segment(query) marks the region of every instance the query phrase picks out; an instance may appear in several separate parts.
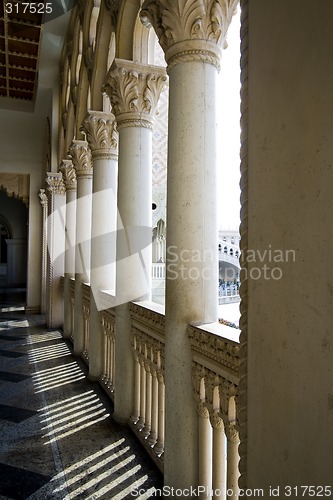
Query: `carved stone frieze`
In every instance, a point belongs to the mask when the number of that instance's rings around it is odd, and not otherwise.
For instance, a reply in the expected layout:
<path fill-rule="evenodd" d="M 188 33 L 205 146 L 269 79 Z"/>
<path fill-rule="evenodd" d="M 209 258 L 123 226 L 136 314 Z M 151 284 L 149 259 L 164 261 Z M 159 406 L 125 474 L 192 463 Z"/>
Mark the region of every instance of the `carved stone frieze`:
<path fill-rule="evenodd" d="M 165 55 L 169 67 L 182 62 L 198 60 L 213 64 L 218 68 L 222 50 L 226 45 L 226 39 L 227 31 L 238 4 L 238 0 L 191 0 L 184 2 L 184 0 L 144 0 L 140 16 L 143 24 L 147 26 L 153 26 Z"/>
<path fill-rule="evenodd" d="M 191 341 L 192 351 L 197 352 L 220 363 L 225 368 L 232 371 L 234 375 L 239 373 L 239 345 L 235 342 L 222 338 L 212 333 L 203 330 L 194 326 L 188 326 L 188 335 Z"/>
<path fill-rule="evenodd" d="M 54 173 L 48 172 L 46 176 L 47 189 L 50 195 L 56 195 L 58 194 L 62 195 L 66 193 L 66 190 L 61 173 Z"/>
<path fill-rule="evenodd" d="M 84 132 L 91 150 L 93 159 L 106 158 L 117 159 L 118 135 L 114 114 L 94 111 L 90 111 L 83 122 L 80 130 Z"/>
<path fill-rule="evenodd" d="M 91 156 L 91 152 L 87 142 L 80 140 L 73 140 L 73 141 L 69 149 L 69 155 L 72 157 L 73 165 L 76 171 L 77 178 L 83 177 L 92 178 L 93 171 L 92 166 Z"/>
<path fill-rule="evenodd" d="M 112 109 L 117 119 L 118 127 L 125 126 L 136 126 L 152 128 L 154 117 L 158 113 L 157 105 L 161 92 L 166 89 L 167 83 L 167 78 L 165 69 L 154 66 L 141 65 L 128 61 L 119 59 L 115 59 L 108 73 L 102 90 L 109 96 L 112 105 Z"/>
<path fill-rule="evenodd" d="M 77 188 L 77 182 L 75 170 L 73 166 L 72 160 L 68 159 L 64 159 L 61 163 L 59 169 L 63 176 L 63 178 L 65 185 L 67 191 L 75 191 Z"/>

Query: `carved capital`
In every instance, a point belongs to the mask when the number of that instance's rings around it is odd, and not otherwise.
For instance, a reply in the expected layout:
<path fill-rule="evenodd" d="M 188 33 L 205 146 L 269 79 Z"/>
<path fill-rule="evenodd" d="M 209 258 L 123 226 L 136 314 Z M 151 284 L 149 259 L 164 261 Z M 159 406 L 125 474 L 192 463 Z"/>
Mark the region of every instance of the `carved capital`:
<path fill-rule="evenodd" d="M 203 401 L 199 400 L 201 401 L 197 401 L 196 406 L 198 416 L 202 418 L 209 418 L 209 412 L 206 406 Z"/>
<path fill-rule="evenodd" d="M 114 113 L 117 119 L 118 127 L 125 126 L 127 127 L 132 126 L 144 127 L 152 129 L 154 118 L 158 111 L 157 106 L 161 92 L 166 89 L 167 83 L 167 78 L 165 69 L 154 66 L 140 65 L 125 60 L 115 59 L 107 75 L 105 84 L 102 90 L 109 96 Z"/>
<path fill-rule="evenodd" d="M 93 173 L 91 158 L 91 152 L 88 145 L 87 141 L 77 140 L 73 140 L 69 150 L 69 155 L 72 157 L 73 165 L 76 171 L 77 178 L 84 177 L 91 178 Z"/>
<path fill-rule="evenodd" d="M 42 208 L 47 207 L 47 203 L 48 201 L 47 196 L 45 192 L 45 189 L 40 189 L 39 193 L 39 197 Z"/>
<path fill-rule="evenodd" d="M 213 429 L 223 430 L 225 426 L 224 425 L 223 419 L 220 416 L 216 411 L 212 411 L 211 413 L 210 411 L 210 422 Z"/>
<path fill-rule="evenodd" d="M 201 61 L 212 64 L 218 68 L 222 50 L 226 45 L 226 39 L 227 31 L 238 4 L 238 0 L 191 0 L 184 2 L 184 0 L 144 0 L 140 16 L 143 24 L 147 26 L 153 26 L 165 55 L 169 67 L 183 62 L 194 61 Z"/>
<path fill-rule="evenodd" d="M 62 195 L 66 193 L 66 190 L 61 173 L 54 173 L 48 172 L 46 177 L 47 189 L 50 195 L 56 195 L 58 194 Z"/>
<path fill-rule="evenodd" d="M 236 444 L 240 443 L 239 434 L 237 430 L 233 424 L 230 423 L 225 426 L 225 432 L 228 440 L 233 443 Z"/>
<path fill-rule="evenodd" d="M 76 190 L 77 186 L 77 182 L 75 170 L 73 166 L 72 160 L 66 159 L 64 159 L 61 163 L 59 169 L 63 176 L 63 178 L 65 185 L 67 191 L 72 191 Z"/>
<path fill-rule="evenodd" d="M 118 136 L 114 114 L 94 111 L 90 111 L 83 122 L 80 130 L 85 133 L 92 155 L 92 159 L 104 158 L 113 159 L 117 159 Z"/>

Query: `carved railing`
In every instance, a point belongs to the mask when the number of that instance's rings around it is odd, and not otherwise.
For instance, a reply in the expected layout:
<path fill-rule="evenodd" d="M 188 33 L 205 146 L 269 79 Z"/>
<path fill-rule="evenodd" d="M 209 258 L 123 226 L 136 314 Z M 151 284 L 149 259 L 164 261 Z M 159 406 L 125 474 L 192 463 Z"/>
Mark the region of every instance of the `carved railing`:
<path fill-rule="evenodd" d="M 115 372 L 115 309 L 102 310 L 100 317 L 104 337 L 103 362 L 103 371 L 101 376 L 100 381 L 104 388 L 113 401 L 114 390 Z"/>
<path fill-rule="evenodd" d="M 238 413 L 237 408 L 239 376 L 239 330 L 233 329 L 223 325 L 212 324 L 200 327 L 188 326 L 188 334 L 191 341 L 193 370 L 192 375 L 193 392 L 198 415 L 199 439 L 199 485 L 204 486 L 207 493 L 206 498 L 210 498 L 213 491 L 213 498 L 229 498 L 238 499 L 238 463 L 239 459 L 238 450 L 239 441 L 238 428 Z M 220 496 L 216 496 L 216 492 L 221 492 Z"/>
<path fill-rule="evenodd" d="M 75 279 L 73 278 L 71 278 L 69 283 L 70 295 L 71 315 L 71 322 L 70 339 L 73 344 L 74 341 L 74 336 L 73 338 L 74 330 L 74 320 L 75 300 Z"/>
<path fill-rule="evenodd" d="M 153 263 L 152 266 L 152 278 L 155 279 L 159 279 L 164 280 L 165 278 L 165 274 L 166 270 L 165 267 L 165 263 Z"/>
<path fill-rule="evenodd" d="M 164 366 L 165 352 L 164 346 L 165 342 L 165 319 L 162 307 L 156 304 L 144 303 L 132 303 L 130 307 L 132 322 L 132 333 L 135 369 L 135 385 L 134 408 L 131 425 L 136 434 L 159 467 L 163 470 L 165 398 Z"/>
<path fill-rule="evenodd" d="M 83 287 L 83 330 L 84 346 L 82 355 L 87 364 L 89 364 L 89 329 L 90 307 L 90 286 L 84 282 Z"/>

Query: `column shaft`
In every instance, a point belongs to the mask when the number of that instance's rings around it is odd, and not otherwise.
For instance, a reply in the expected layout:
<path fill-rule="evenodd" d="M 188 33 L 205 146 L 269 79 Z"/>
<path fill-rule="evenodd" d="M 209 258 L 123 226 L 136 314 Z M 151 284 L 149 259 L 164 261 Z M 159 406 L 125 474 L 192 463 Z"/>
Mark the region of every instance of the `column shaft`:
<path fill-rule="evenodd" d="M 166 305 L 166 399 L 168 403 L 166 407 L 166 425 L 172 438 L 170 445 L 166 441 L 165 460 L 165 482 L 179 488 L 197 483 L 198 459 L 198 421 L 192 397 L 191 374 L 192 356 L 190 342 L 186 333 L 188 323 L 193 322 L 209 323 L 217 320 L 217 283 L 218 271 L 217 252 L 218 236 L 216 205 L 216 139 L 215 98 L 216 68 L 212 65 L 196 62 L 188 63 L 170 68 L 168 177 L 167 230 Z"/>

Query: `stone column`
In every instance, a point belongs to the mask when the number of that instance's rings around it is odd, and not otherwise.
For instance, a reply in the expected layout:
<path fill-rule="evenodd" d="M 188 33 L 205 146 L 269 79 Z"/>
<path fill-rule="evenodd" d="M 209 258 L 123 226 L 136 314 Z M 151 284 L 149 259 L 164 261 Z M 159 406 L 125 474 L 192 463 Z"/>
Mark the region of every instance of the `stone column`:
<path fill-rule="evenodd" d="M 47 276 L 46 323 L 49 328 L 56 328 L 62 326 L 63 322 L 63 293 L 61 283 L 61 278 L 64 274 L 65 233 L 64 221 L 65 203 L 65 188 L 61 173 L 47 173 L 46 182 L 48 186 L 48 210 L 47 229 L 48 255 Z"/>
<path fill-rule="evenodd" d="M 44 189 L 40 189 L 39 195 L 40 201 L 42 208 L 42 253 L 41 276 L 41 314 L 45 314 L 46 308 L 46 286 L 47 264 L 47 227 L 48 205 L 48 201 L 47 196 Z"/>
<path fill-rule="evenodd" d="M 230 0 L 213 2 L 209 0 L 183 2 L 179 0 L 146 0 L 142 5 L 141 17 L 144 23 L 154 27 L 165 55 L 169 77 L 169 125 L 167 215 L 166 294 L 166 426 L 167 430 L 164 469 L 165 484 L 180 488 L 187 488 L 198 483 L 198 421 L 191 388 L 191 364 L 192 358 L 190 342 L 185 332 L 189 322 L 208 323 L 217 321 L 218 289 L 218 254 L 216 135 L 216 80 L 221 54 L 227 30 L 238 1 Z"/>
<path fill-rule="evenodd" d="M 116 59 L 109 71 L 104 88 L 110 99 L 117 122 L 119 133 L 118 209 L 119 215 L 117 240 L 116 287 L 116 303 L 118 304 L 116 313 L 115 408 L 115 419 L 126 423 L 133 413 L 134 364 L 131 343 L 131 322 L 128 302 L 132 300 L 149 300 L 151 293 L 151 272 L 152 258 L 151 253 L 152 231 L 152 131 L 157 104 L 161 91 L 165 88 L 166 82 L 165 69 L 154 66 L 140 65 L 124 60 Z"/>
<path fill-rule="evenodd" d="M 74 354 L 79 355 L 83 352 L 84 346 L 83 302 L 83 291 L 82 284 L 90 281 L 90 262 L 91 214 L 92 177 L 93 173 L 91 159 L 91 153 L 86 141 L 74 140 L 69 150 L 76 173 L 77 179 L 77 191 L 75 253 L 75 298 L 74 321 Z"/>
<path fill-rule="evenodd" d="M 99 311 L 110 306 L 105 301 L 105 296 L 100 296 L 100 290 L 115 290 L 116 229 L 117 215 L 117 180 L 118 158 L 117 152 L 118 142 L 118 136 L 114 115 L 95 111 L 90 111 L 83 123 L 82 129 L 86 135 L 92 155 L 94 173 L 93 178 L 91 251 L 90 304 L 89 366 L 89 379 L 98 379 L 102 373 L 103 367 L 104 338 Z"/>
<path fill-rule="evenodd" d="M 72 311 L 70 295 L 70 279 L 75 277 L 75 257 L 76 205 L 76 195 L 77 185 L 76 174 L 71 160 L 66 159 L 62 161 L 59 169 L 62 173 L 66 189 L 66 218 L 65 241 L 65 262 L 64 285 L 64 319 L 63 334 L 65 338 L 69 338 L 72 333 Z"/>

